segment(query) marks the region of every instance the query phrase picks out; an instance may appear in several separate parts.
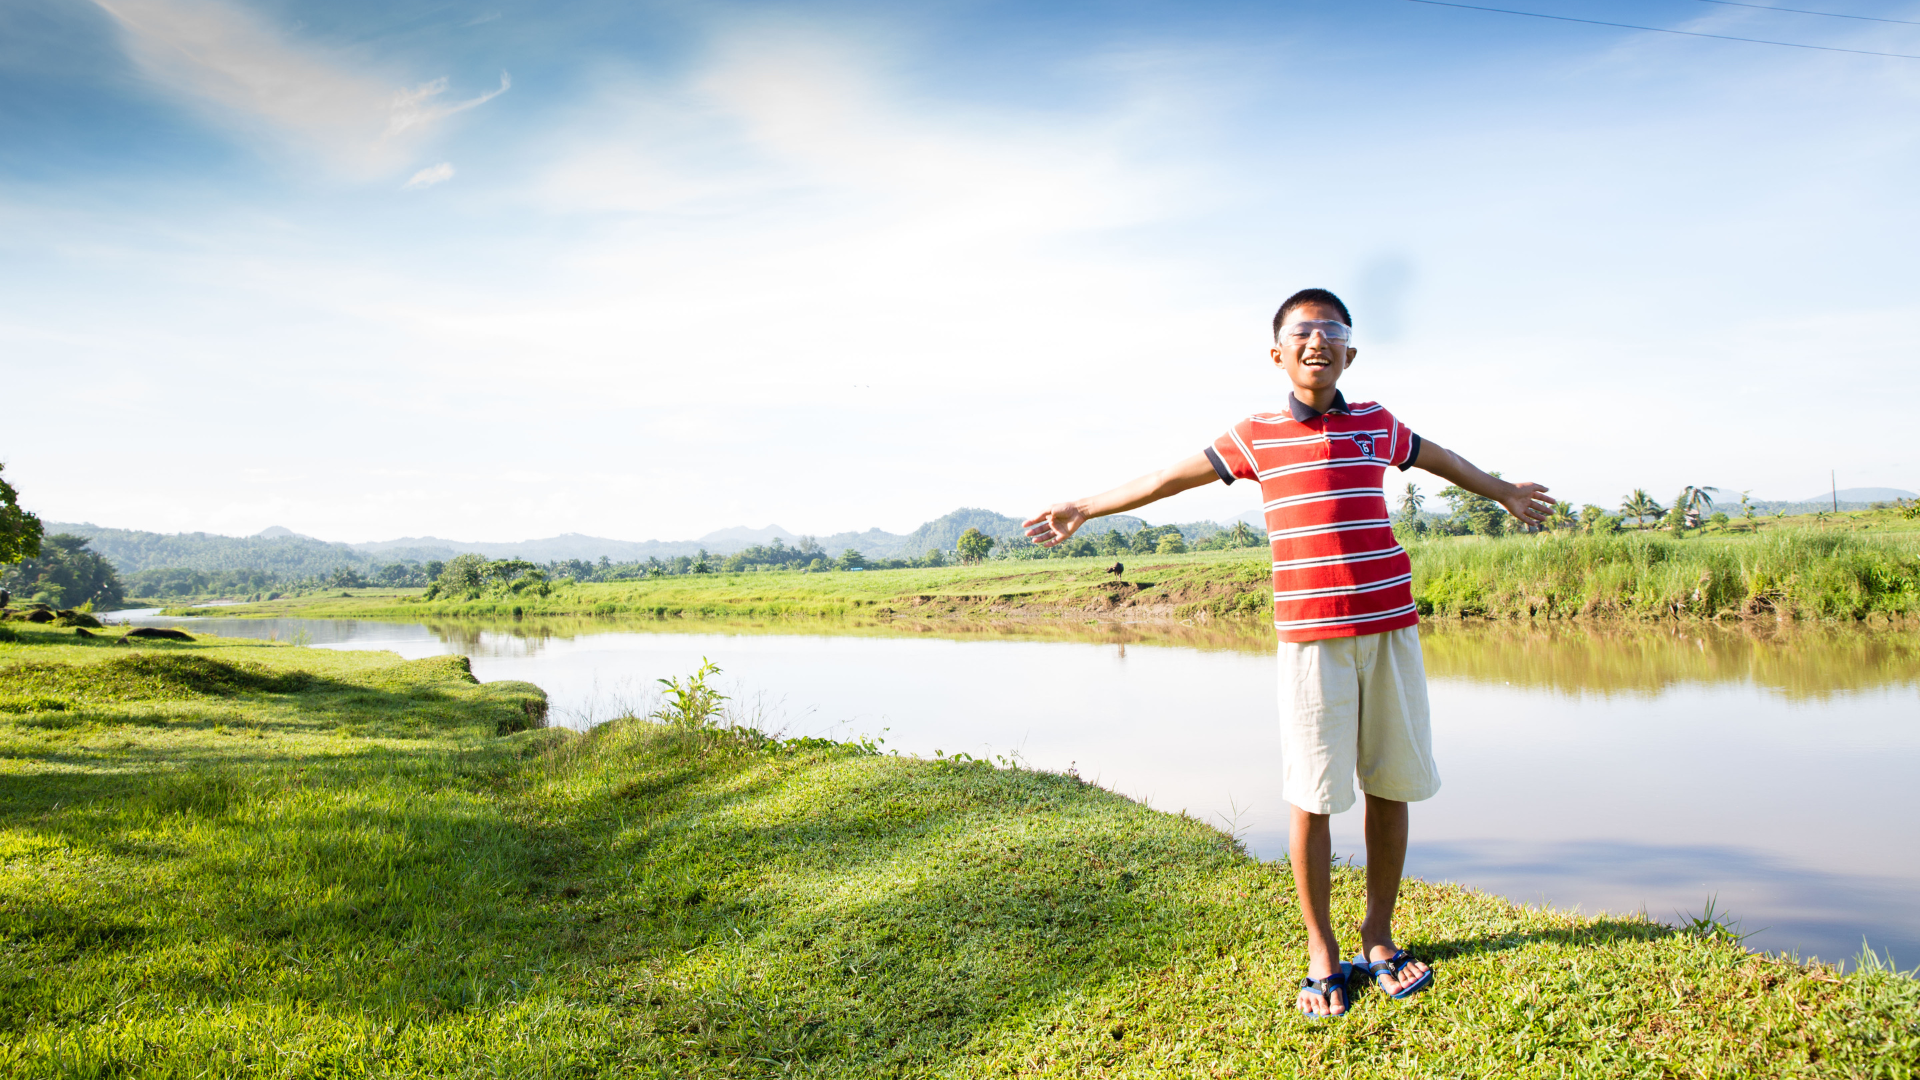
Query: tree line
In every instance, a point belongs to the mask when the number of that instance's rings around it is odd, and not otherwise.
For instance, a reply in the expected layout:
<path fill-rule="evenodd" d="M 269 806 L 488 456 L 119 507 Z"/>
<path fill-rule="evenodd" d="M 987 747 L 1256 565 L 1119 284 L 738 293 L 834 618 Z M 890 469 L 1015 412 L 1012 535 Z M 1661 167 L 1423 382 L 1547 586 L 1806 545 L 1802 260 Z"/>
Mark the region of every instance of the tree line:
<path fill-rule="evenodd" d="M 1550 530 L 1573 530 L 1602 535 L 1619 532 L 1629 519 L 1639 528 L 1647 528 L 1649 521 L 1678 533 L 1707 524 L 1727 526 L 1735 519 L 1717 508 L 1714 496 L 1725 492 L 1712 485 L 1686 485 L 1675 497 L 1670 507 L 1663 506 L 1643 489 L 1637 488 L 1623 498 L 1615 512 L 1594 504 L 1585 504 L 1576 511 L 1570 502 L 1556 501 L 1544 527 Z M 1394 526 L 1415 536 L 1437 535 L 1474 535 L 1497 536 L 1512 531 L 1536 531 L 1521 525 L 1494 501 L 1450 484 L 1438 493 L 1449 505 L 1445 516 L 1428 512 L 1417 484 L 1409 483 L 1400 499 Z M 1739 516 L 1750 528 L 1759 514 L 1749 491 L 1739 493 Z"/>
<path fill-rule="evenodd" d="M 1141 556 L 1179 554 L 1191 551 L 1209 551 L 1261 547 L 1269 543 L 1265 531 L 1238 520 L 1231 528 L 1219 530 L 1204 538 L 1190 542 L 1180 527 L 1172 525 L 1156 526 L 1146 525 L 1133 530 L 1110 529 L 1093 536 L 1078 535 L 1052 548 L 1027 543 L 1021 540 L 1001 545 L 997 558 L 1025 560 L 1053 558 Z"/>
<path fill-rule="evenodd" d="M 17 490 L 0 476 L 0 589 L 21 601 L 45 603 L 55 608 L 105 608 L 119 605 L 123 597 L 123 586 L 112 564 L 98 554 L 87 549 L 88 538 L 65 533 L 45 536 L 41 519 L 19 506 Z"/>
<path fill-rule="evenodd" d="M 121 605 L 125 597 L 125 587 L 111 563 L 87 548 L 88 538 L 64 533 L 37 539 L 32 554 L 0 568 L 0 587 L 16 602 L 44 603 L 57 609 L 82 608 L 89 610 L 110 610 Z"/>

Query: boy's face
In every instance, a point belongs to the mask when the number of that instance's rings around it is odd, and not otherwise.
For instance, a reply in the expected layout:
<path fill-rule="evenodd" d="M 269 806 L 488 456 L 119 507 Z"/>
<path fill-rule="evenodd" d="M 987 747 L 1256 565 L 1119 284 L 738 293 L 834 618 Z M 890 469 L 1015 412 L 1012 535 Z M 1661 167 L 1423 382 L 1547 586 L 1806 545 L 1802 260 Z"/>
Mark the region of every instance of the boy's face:
<path fill-rule="evenodd" d="M 1349 341 L 1330 341 L 1324 333 L 1312 333 L 1304 341 L 1288 333 L 1297 324 L 1330 323 L 1344 326 L 1339 311 L 1328 305 L 1307 302 L 1290 311 L 1271 352 L 1275 364 L 1282 369 L 1305 401 L 1312 392 L 1331 390 L 1358 354 Z"/>

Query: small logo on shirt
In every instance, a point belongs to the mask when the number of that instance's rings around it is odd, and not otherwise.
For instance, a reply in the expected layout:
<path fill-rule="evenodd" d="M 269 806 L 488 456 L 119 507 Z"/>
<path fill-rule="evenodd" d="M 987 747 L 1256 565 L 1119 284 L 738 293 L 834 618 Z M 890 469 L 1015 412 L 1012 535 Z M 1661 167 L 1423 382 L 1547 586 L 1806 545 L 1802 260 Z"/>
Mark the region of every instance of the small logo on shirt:
<path fill-rule="evenodd" d="M 1375 455 L 1374 441 L 1371 435 L 1364 433 L 1352 435 L 1353 440 L 1364 457 L 1372 459 Z"/>

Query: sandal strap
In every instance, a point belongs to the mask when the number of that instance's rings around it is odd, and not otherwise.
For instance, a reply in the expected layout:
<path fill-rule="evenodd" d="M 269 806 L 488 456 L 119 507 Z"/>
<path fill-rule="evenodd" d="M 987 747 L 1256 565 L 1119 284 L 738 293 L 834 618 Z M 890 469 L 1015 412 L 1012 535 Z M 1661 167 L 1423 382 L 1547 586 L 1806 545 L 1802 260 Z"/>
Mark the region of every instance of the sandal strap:
<path fill-rule="evenodd" d="M 1343 972 L 1336 972 L 1328 976 L 1317 979 L 1311 978 L 1302 978 L 1299 988 L 1305 992 L 1324 997 L 1332 990 L 1347 991 L 1347 975 Z"/>
<path fill-rule="evenodd" d="M 1417 961 L 1417 958 L 1404 949 L 1399 949 L 1394 956 L 1385 960 L 1366 962 L 1365 967 L 1369 975 L 1376 979 L 1384 974 L 1396 976 L 1407 966 Z"/>

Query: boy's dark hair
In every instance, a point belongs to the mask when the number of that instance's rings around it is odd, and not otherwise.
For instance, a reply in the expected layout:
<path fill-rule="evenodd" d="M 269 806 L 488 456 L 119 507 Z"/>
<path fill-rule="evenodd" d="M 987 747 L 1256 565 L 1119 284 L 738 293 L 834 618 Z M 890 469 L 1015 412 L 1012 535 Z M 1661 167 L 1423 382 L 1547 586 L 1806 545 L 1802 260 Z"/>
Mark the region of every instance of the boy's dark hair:
<path fill-rule="evenodd" d="M 1308 288 L 1299 291 L 1288 298 L 1280 307 L 1273 319 L 1273 332 L 1276 338 L 1289 313 L 1296 308 L 1306 304 L 1313 303 L 1331 306 L 1339 312 L 1343 322 L 1351 328 L 1352 320 L 1346 305 L 1334 294 L 1328 290 L 1320 288 Z"/>

